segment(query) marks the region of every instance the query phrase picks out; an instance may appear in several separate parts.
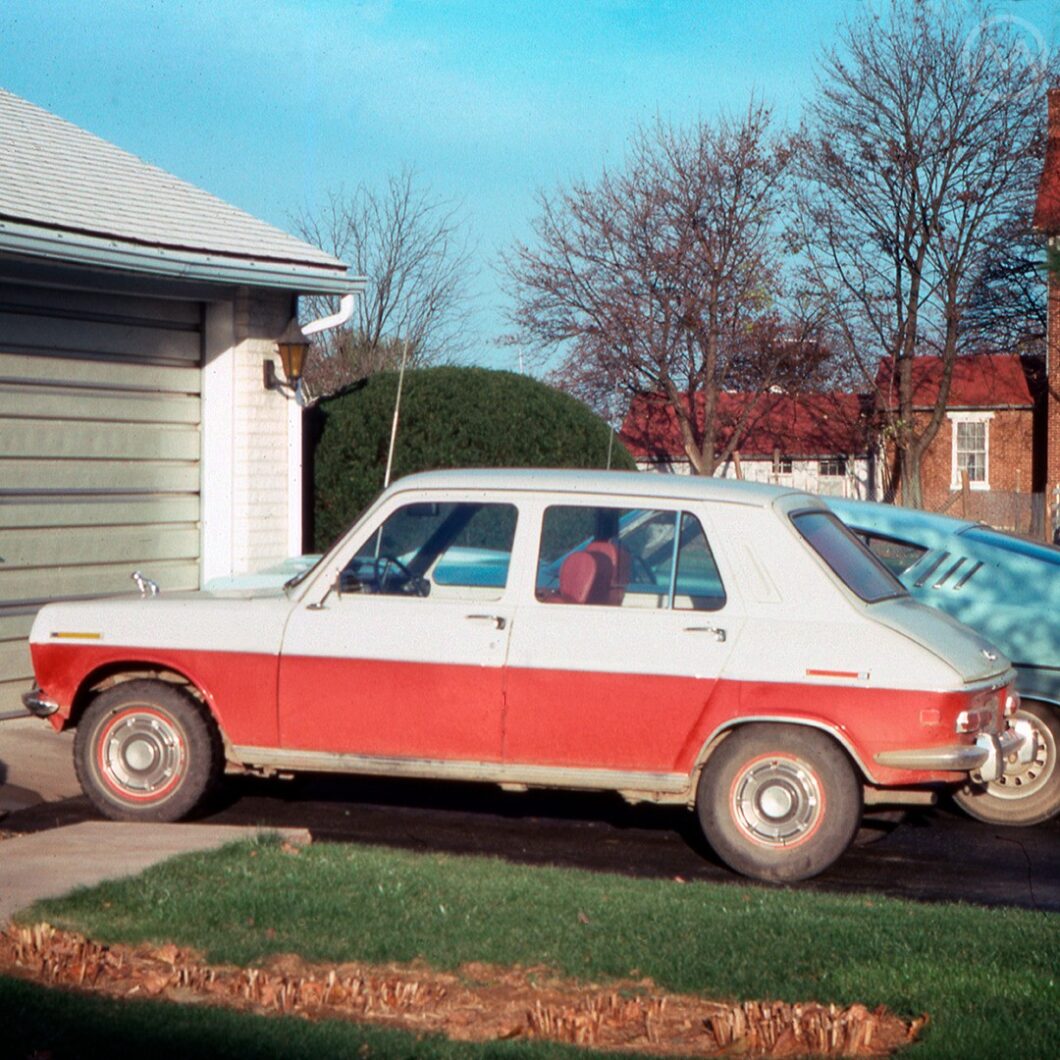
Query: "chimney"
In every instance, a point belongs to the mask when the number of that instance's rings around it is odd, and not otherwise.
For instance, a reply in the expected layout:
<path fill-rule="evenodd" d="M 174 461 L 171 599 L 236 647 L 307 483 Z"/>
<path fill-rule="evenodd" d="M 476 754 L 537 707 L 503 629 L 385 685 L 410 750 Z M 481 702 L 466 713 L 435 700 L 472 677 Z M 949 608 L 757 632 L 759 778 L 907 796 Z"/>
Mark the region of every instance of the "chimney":
<path fill-rule="evenodd" d="M 1048 118 L 1045 162 L 1039 185 L 1037 202 L 1034 217 L 1034 227 L 1049 237 L 1060 235 L 1060 86 L 1048 90 Z"/>
<path fill-rule="evenodd" d="M 1052 514 L 1052 525 L 1046 528 L 1051 539 L 1053 529 L 1060 526 L 1060 458 L 1060 273 L 1053 268 L 1049 273 L 1046 356 L 1047 391 L 1045 399 L 1046 432 L 1046 503 Z M 1048 91 L 1048 134 L 1045 159 L 1034 217 L 1034 227 L 1045 235 L 1055 262 L 1060 248 L 1060 87 Z"/>

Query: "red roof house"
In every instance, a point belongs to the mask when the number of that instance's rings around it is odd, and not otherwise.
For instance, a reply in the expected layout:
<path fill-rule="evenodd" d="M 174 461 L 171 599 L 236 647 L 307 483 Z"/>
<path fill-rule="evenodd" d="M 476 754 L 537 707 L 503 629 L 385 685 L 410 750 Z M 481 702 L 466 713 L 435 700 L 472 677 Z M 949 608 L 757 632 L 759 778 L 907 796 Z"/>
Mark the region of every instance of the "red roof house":
<path fill-rule="evenodd" d="M 718 473 L 732 477 L 739 473 L 750 480 L 781 482 L 821 492 L 838 492 L 865 497 L 874 495 L 872 449 L 868 419 L 858 394 L 839 392 L 793 395 L 782 393 L 758 394 L 723 392 L 718 397 L 718 452 L 724 449 L 742 420 L 744 431 L 737 446 L 738 460 L 730 460 Z M 675 413 L 659 393 L 635 396 L 622 428 L 621 439 L 642 468 L 682 472 L 690 470 Z M 704 403 L 702 394 L 696 396 L 697 419 L 702 422 Z"/>
<path fill-rule="evenodd" d="M 959 357 L 954 364 L 944 418 L 921 463 L 921 483 L 924 506 L 931 511 L 953 510 L 963 489 L 966 473 L 970 490 L 983 494 L 1028 494 L 1036 488 L 1035 401 L 1031 367 L 1015 354 L 982 354 Z M 941 358 L 921 356 L 913 362 L 914 415 L 918 434 L 925 428 L 937 402 L 943 371 Z M 882 410 L 895 411 L 898 405 L 897 381 L 893 378 L 891 361 L 882 361 L 876 377 L 877 399 Z M 1009 517 L 996 516 L 979 501 L 971 511 L 962 499 L 963 514 L 1018 528 Z M 894 446 L 886 445 L 886 464 L 894 468 Z"/>
<path fill-rule="evenodd" d="M 1032 408 L 1034 403 L 1025 365 L 1017 354 L 980 354 L 959 357 L 954 363 L 947 405 L 949 409 L 969 409 Z M 921 356 L 912 362 L 914 407 L 918 409 L 932 409 L 935 405 L 942 379 L 942 362 L 940 358 Z M 893 378 L 891 361 L 882 360 L 877 374 L 876 387 L 885 408 L 896 408 L 898 404 L 897 381 Z"/>

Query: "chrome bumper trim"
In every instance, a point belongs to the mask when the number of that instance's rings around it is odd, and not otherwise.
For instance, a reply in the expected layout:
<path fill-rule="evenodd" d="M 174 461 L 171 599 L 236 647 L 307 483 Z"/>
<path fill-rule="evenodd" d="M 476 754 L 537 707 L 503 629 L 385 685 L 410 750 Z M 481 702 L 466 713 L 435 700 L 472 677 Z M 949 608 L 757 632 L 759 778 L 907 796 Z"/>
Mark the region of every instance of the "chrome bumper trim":
<path fill-rule="evenodd" d="M 1013 727 L 1001 733 L 984 732 L 977 735 L 975 744 L 880 752 L 874 756 L 874 761 L 881 765 L 893 768 L 932 772 L 975 772 L 978 779 L 987 782 L 998 779 L 1005 771 L 1007 758 L 1021 749 L 1026 741 L 1025 735 Z"/>
<path fill-rule="evenodd" d="M 986 749 L 976 745 L 957 745 L 944 747 L 921 748 L 906 750 L 896 750 L 880 752 L 873 756 L 878 764 L 893 768 L 932 772 L 945 771 L 960 772 L 970 772 L 977 769 L 986 761 L 988 753 Z"/>
<path fill-rule="evenodd" d="M 45 718 L 57 712 L 59 708 L 58 704 L 44 697 L 39 688 L 35 687 L 22 695 L 22 701 L 28 714 L 36 717 Z"/>

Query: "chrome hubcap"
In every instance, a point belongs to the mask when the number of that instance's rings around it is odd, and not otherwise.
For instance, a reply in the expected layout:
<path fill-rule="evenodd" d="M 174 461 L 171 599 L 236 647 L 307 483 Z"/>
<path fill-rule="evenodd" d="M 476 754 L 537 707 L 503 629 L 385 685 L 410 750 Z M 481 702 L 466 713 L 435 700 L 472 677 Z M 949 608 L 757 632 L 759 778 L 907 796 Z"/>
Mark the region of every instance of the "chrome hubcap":
<path fill-rule="evenodd" d="M 772 846 L 790 845 L 808 835 L 817 824 L 822 803 L 820 787 L 816 777 L 798 761 L 777 758 L 758 761 L 739 776 L 733 790 L 733 808 L 736 820 L 741 829 L 757 842 Z"/>
<path fill-rule="evenodd" d="M 112 784 L 133 796 L 148 797 L 161 793 L 173 783 L 181 767 L 183 755 L 181 742 L 175 730 L 163 719 L 152 714 L 136 713 L 120 717 L 112 726 L 106 736 L 101 755 L 101 763 Z"/>

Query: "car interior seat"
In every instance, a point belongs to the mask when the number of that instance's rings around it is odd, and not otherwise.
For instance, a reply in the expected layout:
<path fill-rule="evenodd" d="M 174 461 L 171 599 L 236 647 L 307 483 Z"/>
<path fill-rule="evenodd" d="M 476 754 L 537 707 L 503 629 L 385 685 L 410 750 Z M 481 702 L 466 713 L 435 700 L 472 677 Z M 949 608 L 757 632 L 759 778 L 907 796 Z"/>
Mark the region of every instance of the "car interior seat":
<path fill-rule="evenodd" d="M 611 568 L 606 602 L 617 607 L 622 604 L 629 581 L 631 564 L 631 556 L 628 550 L 612 540 L 595 540 L 586 546 L 585 551 L 607 557 Z"/>
<path fill-rule="evenodd" d="M 580 550 L 570 554 L 564 561 L 560 569 L 559 580 L 560 597 L 564 602 L 580 604 L 596 604 L 608 602 L 612 578 L 612 563 L 608 557 L 600 552 L 591 552 L 587 550 Z"/>

